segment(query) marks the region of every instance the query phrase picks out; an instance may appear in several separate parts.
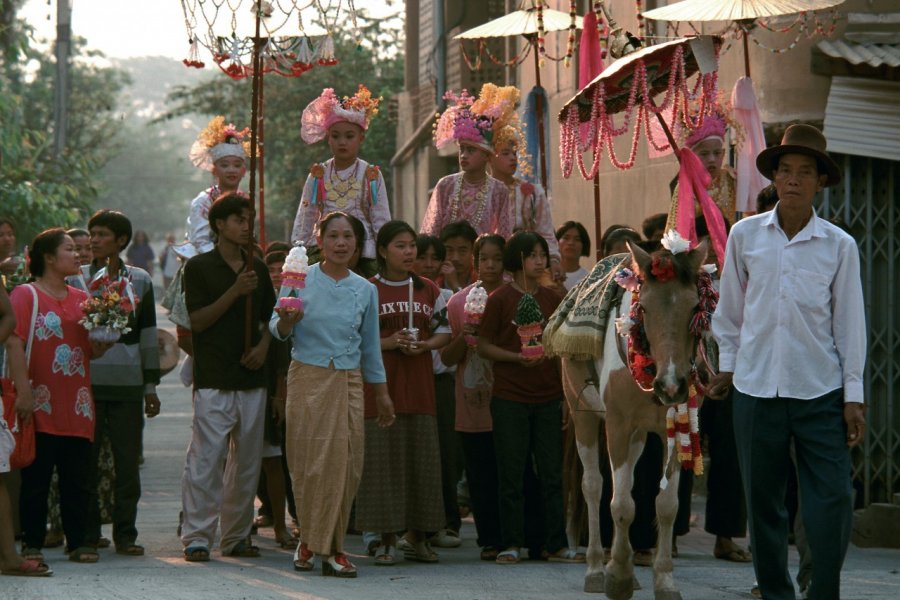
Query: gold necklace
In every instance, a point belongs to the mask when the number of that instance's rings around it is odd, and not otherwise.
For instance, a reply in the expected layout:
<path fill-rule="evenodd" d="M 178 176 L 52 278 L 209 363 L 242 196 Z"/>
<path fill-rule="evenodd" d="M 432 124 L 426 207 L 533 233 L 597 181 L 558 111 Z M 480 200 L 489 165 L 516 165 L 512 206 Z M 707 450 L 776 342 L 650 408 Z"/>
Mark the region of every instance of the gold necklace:
<path fill-rule="evenodd" d="M 341 178 L 336 167 L 332 163 L 329 177 L 325 184 L 326 195 L 334 203 L 337 208 L 342 210 L 349 205 L 351 198 L 359 197 L 362 189 L 361 183 L 357 180 L 356 175 L 359 160 L 358 159 L 353 163 L 351 174 L 346 178 Z"/>

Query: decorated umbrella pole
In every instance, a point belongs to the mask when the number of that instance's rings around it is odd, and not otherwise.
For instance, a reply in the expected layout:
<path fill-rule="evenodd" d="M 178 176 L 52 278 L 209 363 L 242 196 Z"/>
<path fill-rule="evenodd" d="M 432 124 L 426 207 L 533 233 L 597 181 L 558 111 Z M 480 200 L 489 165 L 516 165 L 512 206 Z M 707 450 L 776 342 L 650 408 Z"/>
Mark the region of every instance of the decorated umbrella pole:
<path fill-rule="evenodd" d="M 527 42 L 522 52 L 508 61 L 500 62 L 488 52 L 488 56 L 496 63 L 506 66 L 514 66 L 524 61 L 529 52 L 533 53 L 536 84 L 529 95 L 529 103 L 533 101 L 536 118 L 536 126 L 538 138 L 538 172 L 542 186 L 546 189 L 548 184 L 547 171 L 545 121 L 545 95 L 541 84 L 540 67 L 544 59 L 549 58 L 544 48 L 544 32 L 569 30 L 569 41 L 564 59 L 568 65 L 574 53 L 575 30 L 582 28 L 577 19 L 574 2 L 569 14 L 556 10 L 545 8 L 543 0 L 536 0 L 531 8 L 515 11 L 457 35 L 453 38 L 460 41 L 463 54 L 471 68 L 478 68 L 481 63 L 481 54 L 487 50 L 486 43 L 487 39 L 524 36 Z M 463 44 L 465 40 L 474 41 L 478 44 L 478 56 L 474 63 L 469 59 Z"/>

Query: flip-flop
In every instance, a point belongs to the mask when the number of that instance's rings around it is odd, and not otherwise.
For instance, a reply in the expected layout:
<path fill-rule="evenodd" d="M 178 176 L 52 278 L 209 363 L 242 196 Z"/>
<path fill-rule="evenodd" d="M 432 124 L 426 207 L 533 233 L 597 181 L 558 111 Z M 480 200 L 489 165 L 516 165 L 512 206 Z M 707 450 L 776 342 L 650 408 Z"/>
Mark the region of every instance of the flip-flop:
<path fill-rule="evenodd" d="M 115 549 L 116 554 L 128 556 L 142 556 L 146 553 L 144 547 L 133 543 L 124 545 L 121 546 L 117 545 Z"/>
<path fill-rule="evenodd" d="M 44 557 L 40 549 L 35 548 L 31 547 L 26 547 L 21 550 L 21 555 L 23 559 L 28 560 L 39 562 L 44 562 Z"/>
<path fill-rule="evenodd" d="M 260 550 L 257 546 L 253 545 L 246 541 L 241 541 L 236 544 L 228 551 L 223 554 L 229 557 L 254 558 L 260 556 Z"/>
<path fill-rule="evenodd" d="M 729 551 L 720 551 L 714 553 L 715 558 L 732 562 L 745 563 L 752 562 L 752 555 L 744 549 L 739 548 L 735 548 Z"/>
<path fill-rule="evenodd" d="M 82 546 L 77 548 L 76 548 L 70 552 L 68 557 L 70 561 L 85 564 L 99 562 L 99 555 L 94 547 L 86 546 Z"/>
<path fill-rule="evenodd" d="M 496 548 L 489 546 L 485 546 L 480 553 L 480 559 L 484 561 L 495 561 L 498 556 L 498 551 Z"/>
<path fill-rule="evenodd" d="M 547 558 L 548 562 L 571 563 L 585 563 L 585 555 L 570 548 L 563 548 L 553 554 L 549 554 Z"/>
<path fill-rule="evenodd" d="M 187 562 L 208 562 L 210 559 L 210 555 L 208 547 L 200 545 L 184 547 L 184 557 Z"/>
<path fill-rule="evenodd" d="M 32 560 L 23 560 L 18 567 L 11 569 L 3 569 L 0 573 L 4 576 L 41 577 L 53 576 L 53 571 L 46 563 Z"/>
<path fill-rule="evenodd" d="M 498 553 L 494 563 L 504 565 L 515 564 L 519 562 L 520 558 L 519 550 L 515 549 L 508 549 Z"/>
<path fill-rule="evenodd" d="M 376 549 L 374 557 L 374 564 L 377 566 L 391 566 L 396 564 L 396 560 L 392 552 L 392 547 L 388 545 L 381 545 Z"/>
<path fill-rule="evenodd" d="M 426 563 L 437 563 L 439 559 L 438 555 L 432 550 L 430 544 L 424 541 L 411 542 L 412 550 L 404 550 L 404 557 L 409 560 Z"/>

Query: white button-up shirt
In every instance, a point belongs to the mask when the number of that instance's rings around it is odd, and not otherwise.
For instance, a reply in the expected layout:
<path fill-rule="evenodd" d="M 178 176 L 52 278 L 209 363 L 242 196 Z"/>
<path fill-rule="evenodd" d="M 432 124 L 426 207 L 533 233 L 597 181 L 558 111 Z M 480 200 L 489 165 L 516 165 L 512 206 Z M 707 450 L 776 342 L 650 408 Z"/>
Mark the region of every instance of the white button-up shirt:
<path fill-rule="evenodd" d="M 751 396 L 814 399 L 843 386 L 845 402 L 863 402 L 863 372 L 866 355 L 866 328 L 857 245 L 852 237 L 814 213 L 808 224 L 789 241 L 779 223 L 776 210 L 739 221 L 732 229 L 727 244 L 725 261 L 722 272 L 719 303 L 712 319 L 712 330 L 718 342 L 720 370 L 734 373 L 733 385 L 741 392 Z"/>

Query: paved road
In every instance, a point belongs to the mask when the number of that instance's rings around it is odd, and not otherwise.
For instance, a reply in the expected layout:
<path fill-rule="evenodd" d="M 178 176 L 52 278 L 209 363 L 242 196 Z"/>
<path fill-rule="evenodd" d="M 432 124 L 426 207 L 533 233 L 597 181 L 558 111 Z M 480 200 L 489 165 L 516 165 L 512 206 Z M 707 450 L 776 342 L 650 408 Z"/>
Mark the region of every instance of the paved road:
<path fill-rule="evenodd" d="M 191 404 L 189 392 L 181 385 L 175 372 L 166 377 L 159 391 L 163 404 L 161 416 L 147 422 L 145 437 L 145 464 L 142 470 L 143 492 L 138 515 L 139 542 L 147 547 L 147 557 L 120 557 L 110 550 L 101 550 L 101 562 L 90 566 L 66 562 L 61 549 L 47 550 L 46 555 L 56 574 L 49 579 L 0 578 L 0 600 L 53 599 L 206 599 L 227 600 L 248 598 L 317 600 L 321 599 L 364 600 L 417 598 L 444 599 L 561 599 L 594 597 L 582 593 L 584 566 L 526 561 L 510 567 L 478 561 L 473 524 L 463 524 L 463 546 L 454 550 L 438 549 L 441 563 L 433 565 L 403 562 L 394 567 L 375 567 L 371 558 L 355 556 L 361 574 L 357 580 L 339 580 L 317 574 L 296 574 L 291 567 L 291 552 L 275 546 L 270 528 L 255 539 L 263 551 L 259 559 L 222 558 L 215 550 L 210 563 L 186 563 L 181 556 L 181 543 L 174 533 L 180 505 L 180 483 L 185 451 L 190 435 Z M 715 560 L 711 554 L 713 539 L 698 526 L 679 542 L 680 558 L 675 561 L 676 576 L 685 599 L 723 599 L 748 598 L 753 579 L 752 566 Z M 900 550 L 859 549 L 851 546 L 843 579 L 842 597 L 851 600 L 884 600 L 900 598 Z M 636 575 L 644 589 L 635 593 L 637 599 L 653 598 L 650 568 L 636 568 Z M 362 552 L 362 545 L 358 537 L 350 538 L 349 547 Z M 702 519 L 702 501 L 694 505 Z M 797 555 L 792 551 L 791 562 L 796 567 Z"/>

